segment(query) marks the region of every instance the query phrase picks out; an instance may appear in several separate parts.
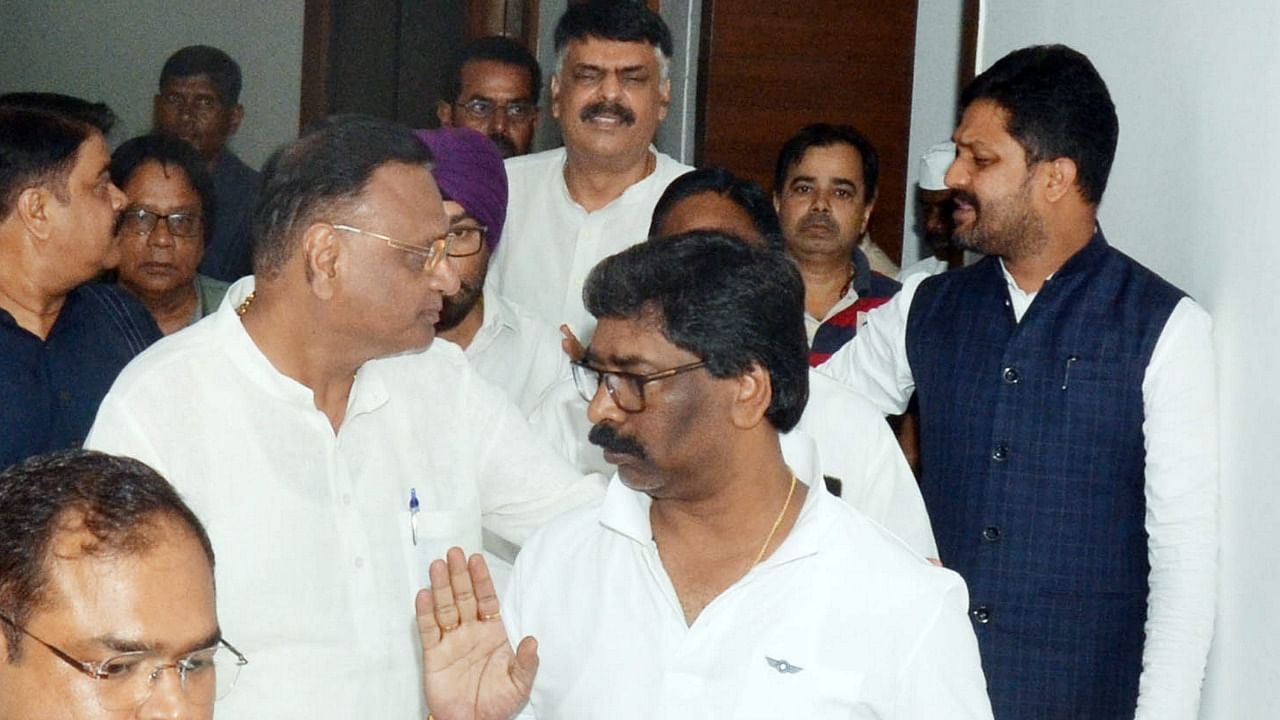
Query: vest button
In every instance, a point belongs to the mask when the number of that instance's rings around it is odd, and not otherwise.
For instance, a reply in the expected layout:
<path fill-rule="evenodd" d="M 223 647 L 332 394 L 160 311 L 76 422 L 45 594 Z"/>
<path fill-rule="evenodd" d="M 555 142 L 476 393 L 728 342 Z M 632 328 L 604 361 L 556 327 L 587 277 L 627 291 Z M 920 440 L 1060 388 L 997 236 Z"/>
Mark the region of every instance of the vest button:
<path fill-rule="evenodd" d="M 1002 373 L 1002 378 L 1006 384 L 1017 384 L 1020 380 L 1020 375 L 1017 369 L 1012 367 L 1005 367 Z"/>
<path fill-rule="evenodd" d="M 991 617 L 991 612 L 989 607 L 985 605 L 977 605 L 971 611 L 971 615 L 976 622 L 980 624 L 989 624 Z"/>
<path fill-rule="evenodd" d="M 993 460 L 1000 462 L 1007 460 L 1009 452 L 1008 447 L 1003 444 L 998 444 L 993 448 L 991 456 Z"/>
<path fill-rule="evenodd" d="M 982 535 L 983 539 L 989 542 L 997 542 L 1001 536 L 1001 531 L 999 527 L 989 526 L 982 531 Z"/>

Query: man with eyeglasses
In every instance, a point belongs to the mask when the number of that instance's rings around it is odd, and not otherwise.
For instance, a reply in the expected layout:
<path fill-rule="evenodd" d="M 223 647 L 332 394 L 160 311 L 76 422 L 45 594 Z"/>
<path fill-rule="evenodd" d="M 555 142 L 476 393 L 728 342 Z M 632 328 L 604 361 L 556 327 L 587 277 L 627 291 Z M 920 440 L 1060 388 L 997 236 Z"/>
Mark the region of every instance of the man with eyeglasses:
<path fill-rule="evenodd" d="M 700 231 L 645 242 L 602 261 L 588 278 L 584 296 L 599 325 L 574 373 L 594 427 L 591 433 L 618 469 L 602 503 L 567 514 L 549 524 L 523 548 L 501 607 L 482 560 L 453 549 L 430 568 L 431 584 L 415 601 L 424 651 L 425 691 L 435 719 L 490 717 L 595 718 L 789 718 L 874 717 L 888 720 L 991 718 L 963 581 L 956 574 L 930 564 L 880 526 L 823 489 L 820 469 L 783 456 L 778 435 L 796 426 L 808 396 L 807 342 L 803 322 L 803 283 L 794 265 L 776 250 L 760 249 L 716 232 Z"/>
<path fill-rule="evenodd" d="M 433 342 L 443 297 L 459 289 L 442 199 L 427 167 L 430 155 L 411 130 L 372 118 L 343 115 L 329 119 L 278 151 L 267 164 L 261 202 L 255 215 L 255 275 L 233 284 L 215 315 L 162 341 L 126 369 L 104 402 L 87 445 L 138 458 L 168 476 L 205 523 L 222 557 L 218 572 L 222 616 L 254 658 L 255 670 L 226 706 L 230 717 L 420 720 L 424 713 L 412 658 L 416 655 L 409 608 L 414 591 L 426 583 L 428 562 L 454 544 L 481 551 L 486 532 L 517 547 L 546 519 L 599 495 L 601 484 L 588 482 L 534 436 L 516 407 L 474 372 L 456 345 Z"/>
<path fill-rule="evenodd" d="M 85 451 L 64 451 L 29 459 L 0 473 L 0 662 L 0 720 L 178 719 L 207 720 L 213 716 L 215 702 L 231 692 L 247 659 L 223 637 L 216 614 L 212 546 L 200 522 L 168 483 L 140 461 Z"/>
<path fill-rule="evenodd" d="M 496 151 L 477 132 L 465 129 L 418 130 L 417 136 L 428 146 L 433 156 L 432 173 L 441 191 L 454 240 L 449 257 L 460 275 L 460 290 L 445 297 L 436 330 L 438 336 L 463 348 L 469 362 L 484 379 L 503 390 L 525 415 L 530 413 L 547 387 L 569 376 L 568 361 L 560 346 L 560 337 L 554 327 L 497 293 L 484 287 L 490 259 L 502 236 L 506 214 L 507 194 L 506 172 Z"/>
<path fill-rule="evenodd" d="M 645 239 L 651 213 L 661 193 L 673 179 L 692 169 L 651 146 L 670 101 L 672 41 L 666 22 L 642 2 L 595 1 L 571 4 L 558 22 L 553 38 L 558 61 L 550 86 L 552 113 L 560 125 L 564 147 L 506 161 L 511 193 L 506 236 L 494 257 L 487 285 L 555 327 L 566 323 L 579 338 L 588 338 L 595 321 L 583 307 L 581 292 L 585 276 L 599 260 Z"/>
<path fill-rule="evenodd" d="M 196 272 L 212 228 L 211 217 L 216 210 L 211 177 L 197 154 L 183 141 L 155 133 L 125 141 L 113 154 L 110 169 L 113 182 L 125 192 L 129 202 L 117 226 L 122 258 L 117 273 L 119 284 L 144 303 L 165 335 L 177 331 L 216 311 L 229 284 Z"/>
<path fill-rule="evenodd" d="M 231 282 L 252 272 L 252 245 L 249 218 L 257 198 L 261 179 L 260 173 L 247 165 L 227 147 L 229 140 L 239 130 L 245 112 L 239 101 L 242 84 L 241 68 L 228 54 L 218 48 L 194 44 L 178 50 L 167 59 L 161 71 L 158 91 L 153 100 L 153 126 L 155 131 L 176 137 L 190 144 L 208 165 L 217 198 L 217 210 L 211 216 L 212 235 L 200 264 L 200 272 L 216 279 Z"/>
<path fill-rule="evenodd" d="M 81 445 L 100 402 L 125 364 L 162 335 L 139 301 L 117 287 L 90 281 L 119 262 L 120 250 L 112 230 L 126 199 L 108 175 L 109 156 L 104 134 L 115 117 L 106 106 L 67 96 L 30 93 L 0 97 L 0 469 L 37 453 Z"/>
<path fill-rule="evenodd" d="M 475 40 L 465 46 L 442 76 L 441 99 L 437 105 L 437 117 L 442 127 L 470 128 L 486 135 L 505 159 L 529 153 L 539 114 L 538 104 L 542 87 L 542 73 L 536 58 L 521 44 L 507 37 L 493 36 Z"/>

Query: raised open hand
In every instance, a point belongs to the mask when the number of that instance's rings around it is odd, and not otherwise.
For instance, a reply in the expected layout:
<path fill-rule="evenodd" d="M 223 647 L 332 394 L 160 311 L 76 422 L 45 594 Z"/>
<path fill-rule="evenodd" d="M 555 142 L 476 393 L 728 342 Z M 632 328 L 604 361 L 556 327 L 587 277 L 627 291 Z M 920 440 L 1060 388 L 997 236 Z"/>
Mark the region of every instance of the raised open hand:
<path fill-rule="evenodd" d="M 468 561 L 462 550 L 454 546 L 447 552 L 447 560 L 434 560 L 429 568 L 431 588 L 419 590 L 415 602 L 418 628 L 423 649 L 424 689 L 427 704 L 435 720 L 507 720 L 514 717 L 528 700 L 538 665 L 536 640 L 526 636 L 513 653 L 500 617 L 499 602 L 486 564 L 481 554 L 472 555 Z"/>

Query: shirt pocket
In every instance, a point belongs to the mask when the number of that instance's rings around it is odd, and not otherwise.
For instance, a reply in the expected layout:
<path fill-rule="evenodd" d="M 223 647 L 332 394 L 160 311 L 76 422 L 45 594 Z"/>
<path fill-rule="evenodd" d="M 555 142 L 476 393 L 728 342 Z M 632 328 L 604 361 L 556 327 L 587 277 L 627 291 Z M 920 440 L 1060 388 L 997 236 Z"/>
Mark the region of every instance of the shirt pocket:
<path fill-rule="evenodd" d="M 481 551 L 481 520 L 479 510 L 474 509 L 420 510 L 415 514 L 407 510 L 401 511 L 401 543 L 407 550 L 405 554 L 408 576 L 416 589 L 430 586 L 429 567 L 432 561 L 445 558 L 448 549 L 454 546 L 460 546 L 468 556 Z"/>

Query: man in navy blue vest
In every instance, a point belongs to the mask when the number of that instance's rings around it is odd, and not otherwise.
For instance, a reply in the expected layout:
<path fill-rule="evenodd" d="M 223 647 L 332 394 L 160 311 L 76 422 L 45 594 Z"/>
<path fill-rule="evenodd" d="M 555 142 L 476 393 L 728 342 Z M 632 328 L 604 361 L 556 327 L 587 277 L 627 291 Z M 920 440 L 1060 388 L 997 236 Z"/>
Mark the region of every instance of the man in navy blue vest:
<path fill-rule="evenodd" d="M 971 618 L 977 633 L 997 719 L 1195 718 L 1213 623 L 1217 476 L 1216 409 L 1210 318 L 1191 298 L 1106 243 L 1096 217 L 1115 151 L 1119 124 L 1105 84 L 1086 56 L 1063 46 L 1040 46 L 1012 52 L 972 82 L 962 97 L 963 116 L 954 136 L 958 151 L 945 183 L 956 192 L 956 239 L 988 257 L 973 266 L 937 276 L 912 278 L 896 298 L 871 314 L 867 325 L 823 369 L 866 394 L 886 412 L 899 412 L 916 392 L 920 410 L 924 494 L 944 564 L 960 572 L 971 588 Z"/>

